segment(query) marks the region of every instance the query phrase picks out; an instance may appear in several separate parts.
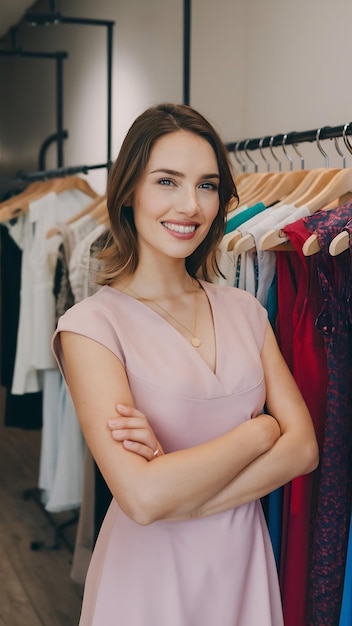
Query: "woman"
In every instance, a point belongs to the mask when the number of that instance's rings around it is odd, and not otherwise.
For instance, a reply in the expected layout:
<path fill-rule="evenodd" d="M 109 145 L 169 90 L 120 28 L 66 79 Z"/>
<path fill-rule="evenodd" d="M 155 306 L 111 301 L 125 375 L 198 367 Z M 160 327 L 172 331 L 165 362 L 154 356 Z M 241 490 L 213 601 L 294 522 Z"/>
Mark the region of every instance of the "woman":
<path fill-rule="evenodd" d="M 216 268 L 215 253 L 224 231 L 227 203 L 237 195 L 226 150 L 214 129 L 200 114 L 188 106 L 165 104 L 148 109 L 131 125 L 109 177 L 107 194 L 112 238 L 102 257 L 105 264 L 98 293 L 71 308 L 60 320 L 54 339 L 54 350 L 66 378 L 86 441 L 114 497 L 98 538 L 87 577 L 80 624 L 84 626 L 281 626 L 283 621 L 275 562 L 259 498 L 294 478 L 315 469 L 319 455 L 309 412 L 280 354 L 264 308 L 248 292 L 207 283 L 209 264 Z"/>

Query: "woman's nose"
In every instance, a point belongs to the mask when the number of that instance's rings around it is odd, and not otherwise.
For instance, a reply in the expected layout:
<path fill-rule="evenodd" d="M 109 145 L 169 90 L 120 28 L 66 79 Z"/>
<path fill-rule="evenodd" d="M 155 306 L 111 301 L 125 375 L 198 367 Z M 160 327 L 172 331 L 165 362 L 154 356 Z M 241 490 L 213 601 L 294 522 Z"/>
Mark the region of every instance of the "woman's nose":
<path fill-rule="evenodd" d="M 189 188 L 184 190 L 179 208 L 179 211 L 186 213 L 189 215 L 193 215 L 198 212 L 199 208 L 197 198 L 196 189 L 192 188 Z"/>

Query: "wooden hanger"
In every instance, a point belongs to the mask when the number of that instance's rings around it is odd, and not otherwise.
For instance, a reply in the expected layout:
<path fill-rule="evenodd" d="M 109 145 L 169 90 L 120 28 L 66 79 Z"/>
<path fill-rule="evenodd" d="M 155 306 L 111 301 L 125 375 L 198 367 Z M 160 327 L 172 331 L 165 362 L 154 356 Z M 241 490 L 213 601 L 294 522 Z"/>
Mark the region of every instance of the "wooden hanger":
<path fill-rule="evenodd" d="M 275 186 L 267 191 L 261 200 L 265 205 L 269 206 L 280 201 L 285 204 L 287 204 L 287 196 L 295 190 L 300 182 L 305 178 L 308 172 L 305 170 L 299 170 L 295 171 L 291 171 L 282 173 L 282 175 Z"/>
<path fill-rule="evenodd" d="M 298 197 L 294 203 L 298 207 L 304 205 L 306 205 L 311 202 L 314 202 L 318 195 L 323 192 L 331 181 L 341 170 L 340 168 L 328 168 L 320 172 L 315 179 L 302 196 Z M 313 213 L 318 209 L 313 209 L 312 212 Z"/>
<path fill-rule="evenodd" d="M 53 190 L 57 193 L 61 193 L 64 191 L 69 190 L 76 189 L 81 191 L 92 198 L 96 198 L 98 194 L 90 185 L 87 180 L 79 176 L 67 176 L 69 177 L 57 178 Z"/>
<path fill-rule="evenodd" d="M 270 230 L 261 237 L 258 243 L 259 250 L 270 250 L 275 249 L 285 243 L 289 241 L 283 230 L 281 229 L 277 230 L 274 229 Z"/>
<path fill-rule="evenodd" d="M 341 206 L 351 198 L 352 194 L 352 169 L 348 168 L 340 171 L 332 180 L 322 192 L 307 205 L 310 211 L 318 210 L 333 200 L 338 199 L 338 205 Z M 306 241 L 302 247 L 302 251 L 305 256 L 310 256 L 320 251 L 320 247 L 317 235 L 313 233 Z"/>
<path fill-rule="evenodd" d="M 329 204 L 339 196 L 333 196 L 338 188 L 341 192 L 341 201 L 345 203 L 346 197 L 343 193 L 345 181 L 344 177 L 337 179 L 334 193 L 329 192 L 326 194 L 327 187 L 331 190 L 330 183 L 333 184 L 337 176 L 347 171 L 347 170 L 329 168 L 327 169 L 324 168 L 316 170 L 312 170 L 307 177 L 303 181 L 302 190 L 306 183 L 309 183 L 303 195 L 294 198 L 294 194 L 287 198 L 287 203 L 293 203 L 297 208 L 306 204 L 311 215 L 318 210 L 332 208 L 335 204 Z M 269 250 L 281 245 L 288 241 L 288 237 L 282 231 L 273 229 L 263 235 L 258 243 L 261 250 Z M 305 250 L 311 254 L 317 253 L 317 242 L 315 237 L 311 236 L 305 243 Z"/>
<path fill-rule="evenodd" d="M 18 194 L 0 203 L 0 222 L 5 222 L 22 214 L 27 209 L 24 209 L 30 202 L 40 196 L 42 192 L 46 193 L 49 191 L 52 181 L 38 181 L 29 185 L 28 187 Z"/>
<path fill-rule="evenodd" d="M 252 174 L 247 172 L 242 172 L 244 173 L 238 174 L 235 177 L 235 182 L 237 190 L 241 188 L 242 186 L 245 187 L 247 179 L 252 176 Z"/>
<path fill-rule="evenodd" d="M 306 203 L 310 213 L 312 214 L 318 210 L 323 208 L 331 202 L 338 199 L 339 205 L 342 206 L 342 203 L 346 202 L 352 194 L 352 168 L 344 169 L 338 171 L 319 193 Z"/>
<path fill-rule="evenodd" d="M 334 238 L 331 242 L 329 248 L 329 252 L 331 256 L 336 256 L 349 249 L 350 247 L 350 234 L 348 231 L 344 230 L 336 236 Z"/>
<path fill-rule="evenodd" d="M 78 189 L 90 196 L 95 198 L 97 194 L 90 186 L 86 180 L 78 176 L 73 176 L 69 177 L 57 178 L 45 181 L 40 181 L 39 185 L 30 189 L 31 186 L 22 193 L 0 205 L 0 222 L 5 222 L 22 214 L 28 212 L 29 204 L 34 201 L 51 192 L 61 193 L 64 191 L 72 189 Z"/>
<path fill-rule="evenodd" d="M 40 181 L 37 181 L 30 184 L 23 189 L 18 193 L 16 193 L 12 196 L 1 202 L 0 203 L 0 209 L 10 204 L 18 202 L 19 197 L 20 199 L 32 193 L 33 193 L 40 187 L 41 183 Z"/>
<path fill-rule="evenodd" d="M 254 238 L 252 234 L 248 234 L 243 236 L 241 236 L 234 244 L 234 249 L 235 255 L 238 255 L 244 252 L 250 251 L 251 250 L 255 248 L 255 242 Z"/>
<path fill-rule="evenodd" d="M 285 197 L 282 201 L 278 202 L 275 206 L 278 208 L 285 204 L 293 204 L 297 206 L 297 201 L 309 188 L 316 180 L 320 173 L 326 172 L 326 168 L 318 168 L 320 169 L 308 170 L 307 174 L 292 192 Z"/>
<path fill-rule="evenodd" d="M 302 247 L 302 251 L 305 257 L 306 256 L 311 256 L 316 253 L 320 251 L 320 246 L 319 241 L 317 235 L 313 233 L 304 243 Z"/>
<path fill-rule="evenodd" d="M 284 199 L 307 175 L 309 171 L 303 170 L 296 171 L 292 171 L 281 173 L 282 175 L 276 185 L 268 192 L 267 196 L 264 195 L 262 200 L 264 204 L 273 204 L 278 199 Z M 254 249 L 256 244 L 253 236 L 249 233 L 242 237 L 240 232 L 234 234 L 235 239 L 228 244 L 228 249 L 233 249 L 235 246 L 235 255 Z M 275 211 L 276 206 L 272 209 Z M 283 200 L 283 204 L 287 204 Z"/>
<path fill-rule="evenodd" d="M 227 251 L 232 251 L 235 245 L 242 237 L 242 235 L 240 231 L 234 231 L 234 233 L 227 245 Z"/>
<path fill-rule="evenodd" d="M 240 190 L 240 202 L 239 206 L 247 205 L 249 206 L 255 204 L 259 201 L 258 198 L 261 198 L 263 188 L 273 179 L 277 180 L 278 176 L 278 173 L 267 172 L 269 173 L 256 173 L 250 174 L 246 181 L 244 190 Z"/>

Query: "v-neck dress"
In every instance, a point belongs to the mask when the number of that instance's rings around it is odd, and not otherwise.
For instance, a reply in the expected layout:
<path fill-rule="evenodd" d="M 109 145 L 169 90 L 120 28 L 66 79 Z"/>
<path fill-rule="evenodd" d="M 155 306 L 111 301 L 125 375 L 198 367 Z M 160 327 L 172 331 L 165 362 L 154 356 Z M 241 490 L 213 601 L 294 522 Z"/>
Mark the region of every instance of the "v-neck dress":
<path fill-rule="evenodd" d="M 260 502 L 256 501 L 221 513 L 186 521 L 158 521 L 146 526 L 139 525 L 127 517 L 113 498 L 100 531 L 87 575 L 80 626 L 283 626 L 283 621 L 277 572 L 270 539 Z M 265 401 L 265 384 L 260 356 L 267 324 L 267 312 L 252 295 L 236 288 L 201 282 L 212 309 L 216 341 L 216 369 L 214 373 L 192 345 L 163 318 L 141 302 L 108 286 L 69 309 L 60 319 L 53 340 L 54 353 L 64 373 L 64 366 L 60 341 L 60 331 L 68 330 L 88 337 L 105 346 L 119 358 L 125 367 L 136 407 L 146 414 L 166 453 L 195 446 L 219 436 L 261 412 Z"/>

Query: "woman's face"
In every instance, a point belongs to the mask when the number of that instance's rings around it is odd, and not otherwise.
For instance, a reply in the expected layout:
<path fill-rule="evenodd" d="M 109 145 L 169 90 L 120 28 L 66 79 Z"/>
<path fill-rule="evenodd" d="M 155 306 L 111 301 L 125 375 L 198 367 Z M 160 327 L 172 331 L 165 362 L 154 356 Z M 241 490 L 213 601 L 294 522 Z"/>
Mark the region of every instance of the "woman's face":
<path fill-rule="evenodd" d="M 135 224 L 138 236 L 139 253 L 152 252 L 159 255 L 180 259 L 184 259 L 194 252 L 206 236 L 219 209 L 219 195 L 218 191 L 220 179 L 216 156 L 212 147 L 206 140 L 191 132 L 181 130 L 165 135 L 157 140 L 152 149 L 149 160 L 133 195 L 132 204 Z"/>

